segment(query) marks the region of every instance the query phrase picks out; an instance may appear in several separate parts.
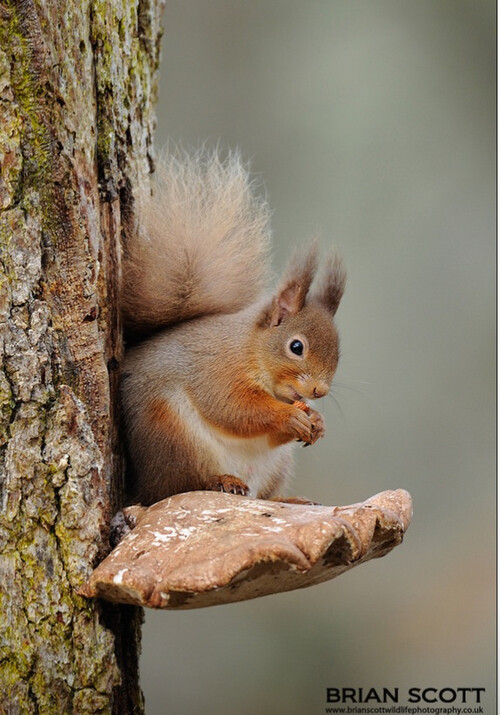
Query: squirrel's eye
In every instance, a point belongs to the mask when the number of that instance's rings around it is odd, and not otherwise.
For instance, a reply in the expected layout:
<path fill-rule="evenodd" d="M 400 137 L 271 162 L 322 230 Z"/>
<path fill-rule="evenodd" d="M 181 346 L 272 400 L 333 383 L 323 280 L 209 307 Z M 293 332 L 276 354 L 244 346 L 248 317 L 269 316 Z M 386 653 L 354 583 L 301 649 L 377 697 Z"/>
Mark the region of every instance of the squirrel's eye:
<path fill-rule="evenodd" d="M 292 353 L 296 355 L 300 356 L 302 355 L 304 350 L 304 346 L 302 342 L 297 339 L 293 339 L 290 344 L 289 347 Z"/>

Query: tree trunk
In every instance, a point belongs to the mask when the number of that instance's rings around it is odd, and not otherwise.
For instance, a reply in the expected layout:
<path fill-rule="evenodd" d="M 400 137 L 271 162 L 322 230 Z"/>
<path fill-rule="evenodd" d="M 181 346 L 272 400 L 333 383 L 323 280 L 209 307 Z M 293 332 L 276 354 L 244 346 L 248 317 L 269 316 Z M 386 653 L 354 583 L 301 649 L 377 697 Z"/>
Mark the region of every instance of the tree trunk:
<path fill-rule="evenodd" d="M 123 463 L 118 436 L 117 384 L 122 351 L 117 295 L 122 229 L 131 218 L 133 187 L 150 171 L 162 0 L 139 0 L 135 3 L 109 0 L 7 0 L 0 5 L 0 338 L 2 365 L 0 376 L 0 689 L 0 713 L 139 713 L 143 711 L 137 668 L 141 613 L 136 607 L 106 606 L 74 593 L 107 550 L 108 522 L 121 503 L 123 488 Z"/>

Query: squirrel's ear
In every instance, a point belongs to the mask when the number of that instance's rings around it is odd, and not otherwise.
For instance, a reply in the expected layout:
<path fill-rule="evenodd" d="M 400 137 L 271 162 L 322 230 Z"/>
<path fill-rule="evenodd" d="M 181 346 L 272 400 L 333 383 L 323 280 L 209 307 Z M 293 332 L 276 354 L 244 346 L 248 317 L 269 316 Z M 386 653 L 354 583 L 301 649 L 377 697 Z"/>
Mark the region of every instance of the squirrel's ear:
<path fill-rule="evenodd" d="M 319 285 L 315 290 L 311 298 L 325 307 L 332 316 L 334 316 L 338 308 L 345 289 L 346 277 L 346 273 L 341 260 L 338 256 L 332 255 L 328 261 Z"/>
<path fill-rule="evenodd" d="M 317 244 L 313 243 L 305 255 L 296 254 L 290 262 L 284 274 L 279 290 L 265 310 L 262 322 L 271 327 L 279 325 L 287 316 L 296 314 L 304 307 L 305 301 L 317 267 Z"/>

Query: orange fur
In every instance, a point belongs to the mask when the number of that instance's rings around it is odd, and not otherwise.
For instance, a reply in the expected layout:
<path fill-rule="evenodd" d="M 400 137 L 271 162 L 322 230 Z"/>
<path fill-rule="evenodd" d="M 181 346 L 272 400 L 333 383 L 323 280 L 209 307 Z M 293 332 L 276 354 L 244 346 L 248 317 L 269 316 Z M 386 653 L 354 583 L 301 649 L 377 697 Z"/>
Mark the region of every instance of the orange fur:
<path fill-rule="evenodd" d="M 123 316 L 128 335 L 141 342 L 127 350 L 122 379 L 122 402 L 133 482 L 133 499 L 148 504 L 179 491 L 216 488 L 270 498 L 280 491 L 291 471 L 291 442 L 314 444 L 325 432 L 323 417 L 304 402 L 325 396 L 331 384 L 339 356 L 337 331 L 332 320 L 344 290 L 345 274 L 338 259 L 332 257 L 320 273 L 319 285 L 315 287 L 319 251 L 315 244 L 304 254 L 295 254 L 274 294 L 261 294 L 268 269 L 266 257 L 269 239 L 269 214 L 266 202 L 255 196 L 247 169 L 234 151 L 222 161 L 216 152 L 202 151 L 192 156 L 181 154 L 162 163 L 152 195 L 146 190 L 140 200 L 137 227 L 124 246 Z"/>

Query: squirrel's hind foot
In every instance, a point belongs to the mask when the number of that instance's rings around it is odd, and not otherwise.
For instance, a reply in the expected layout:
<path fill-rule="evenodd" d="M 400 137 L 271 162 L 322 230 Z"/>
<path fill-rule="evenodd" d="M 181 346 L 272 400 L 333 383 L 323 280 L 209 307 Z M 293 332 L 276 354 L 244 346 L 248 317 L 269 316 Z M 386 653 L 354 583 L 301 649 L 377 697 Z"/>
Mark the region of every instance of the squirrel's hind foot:
<path fill-rule="evenodd" d="M 213 475 L 208 481 L 206 488 L 208 490 L 215 491 L 219 491 L 245 496 L 249 494 L 249 488 L 247 484 L 237 477 L 225 474 L 223 475 Z"/>

